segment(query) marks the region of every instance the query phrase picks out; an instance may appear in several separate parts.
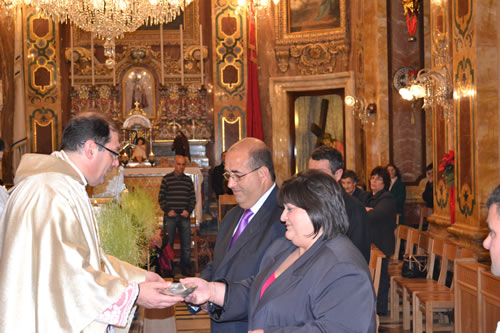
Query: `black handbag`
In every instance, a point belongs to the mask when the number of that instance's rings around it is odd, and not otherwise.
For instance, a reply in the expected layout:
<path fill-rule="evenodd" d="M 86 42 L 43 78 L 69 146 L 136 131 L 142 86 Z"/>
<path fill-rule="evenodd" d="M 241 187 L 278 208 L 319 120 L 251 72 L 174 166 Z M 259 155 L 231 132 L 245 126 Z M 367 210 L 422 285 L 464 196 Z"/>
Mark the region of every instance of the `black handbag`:
<path fill-rule="evenodd" d="M 427 274 L 427 270 L 428 256 L 426 255 L 416 255 L 410 254 L 405 256 L 403 260 L 402 271 L 402 276 L 406 278 L 425 278 Z"/>

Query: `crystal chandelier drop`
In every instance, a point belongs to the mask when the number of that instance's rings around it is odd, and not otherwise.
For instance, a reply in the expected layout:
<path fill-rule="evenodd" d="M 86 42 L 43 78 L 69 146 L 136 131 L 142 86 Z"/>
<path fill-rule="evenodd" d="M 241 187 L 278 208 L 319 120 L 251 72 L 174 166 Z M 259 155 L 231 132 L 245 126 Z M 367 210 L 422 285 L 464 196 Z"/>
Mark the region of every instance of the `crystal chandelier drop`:
<path fill-rule="evenodd" d="M 264 10 L 262 9 L 268 10 L 271 4 L 271 0 L 238 0 L 237 3 L 238 4 L 238 8 L 244 8 L 251 11 L 257 11 Z M 272 0 L 272 2 L 276 5 L 278 4 L 280 0 Z"/>

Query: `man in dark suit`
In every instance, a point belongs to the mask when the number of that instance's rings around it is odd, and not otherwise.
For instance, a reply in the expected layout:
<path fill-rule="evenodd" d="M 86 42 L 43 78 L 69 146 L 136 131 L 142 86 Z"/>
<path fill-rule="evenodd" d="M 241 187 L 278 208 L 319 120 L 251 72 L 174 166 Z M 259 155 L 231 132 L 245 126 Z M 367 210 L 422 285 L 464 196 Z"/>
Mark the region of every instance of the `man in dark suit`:
<path fill-rule="evenodd" d="M 370 243 L 368 235 L 367 214 L 363 204 L 357 199 L 350 195 L 342 188 L 346 211 L 349 221 L 349 227 L 347 235 L 353 243 L 360 251 L 368 262 L 370 257 Z M 324 145 L 314 149 L 308 163 L 308 168 L 320 170 L 328 174 L 338 182 L 342 179 L 344 164 L 342 156 L 340 152 L 334 148 L 329 146 Z"/>
<path fill-rule="evenodd" d="M 255 138 L 245 138 L 234 144 L 228 151 L 226 156 L 224 177 L 228 180 L 228 186 L 232 191 L 238 204 L 224 217 L 219 230 L 214 251 L 214 260 L 208 264 L 205 270 L 201 273 L 200 277 L 208 281 L 226 280 L 231 281 L 239 281 L 255 275 L 258 271 L 263 254 L 273 241 L 283 236 L 285 232 L 285 226 L 279 221 L 283 209 L 278 206 L 277 199 L 278 188 L 275 183 L 275 175 L 271 151 L 262 141 Z M 211 333 L 248 332 L 247 318 L 236 321 L 220 322 L 211 321 Z M 205 305 L 210 312 L 217 311 L 217 307 L 210 303 Z"/>

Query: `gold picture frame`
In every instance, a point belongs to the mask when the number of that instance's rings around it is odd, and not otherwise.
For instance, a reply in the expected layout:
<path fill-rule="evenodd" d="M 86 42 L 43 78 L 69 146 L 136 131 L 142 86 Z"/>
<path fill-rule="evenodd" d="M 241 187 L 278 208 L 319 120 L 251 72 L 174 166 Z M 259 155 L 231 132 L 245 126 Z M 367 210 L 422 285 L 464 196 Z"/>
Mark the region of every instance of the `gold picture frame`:
<path fill-rule="evenodd" d="M 347 40 L 346 15 L 346 5 L 345 0 L 281 0 L 278 6 L 278 12 L 276 16 L 276 41 L 277 45 L 282 45 L 303 44 L 315 42 L 324 42 L 340 40 Z"/>

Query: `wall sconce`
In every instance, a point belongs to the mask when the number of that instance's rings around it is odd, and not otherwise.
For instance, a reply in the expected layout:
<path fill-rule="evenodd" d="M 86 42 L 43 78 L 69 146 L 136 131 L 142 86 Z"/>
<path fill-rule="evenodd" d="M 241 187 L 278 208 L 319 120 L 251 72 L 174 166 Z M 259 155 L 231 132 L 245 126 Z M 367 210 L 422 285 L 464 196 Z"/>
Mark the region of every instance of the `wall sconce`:
<path fill-rule="evenodd" d="M 439 72 L 437 71 L 426 69 L 421 69 L 418 73 L 415 79 L 411 80 L 407 86 L 399 89 L 399 93 L 403 99 L 410 101 L 415 101 L 421 98 L 424 99 L 423 109 L 431 108 L 434 103 L 442 107 L 444 115 L 447 119 L 451 116 L 452 110 L 452 95 L 450 87 L 451 86 L 448 72 L 445 66 Z"/>
<path fill-rule="evenodd" d="M 344 100 L 346 105 L 352 108 L 353 116 L 360 120 L 360 121 L 363 126 L 367 124 L 374 125 L 375 121 L 375 116 L 377 108 L 376 104 L 374 103 L 367 104 L 364 99 L 361 99 L 357 97 L 351 96 L 346 96 Z"/>

